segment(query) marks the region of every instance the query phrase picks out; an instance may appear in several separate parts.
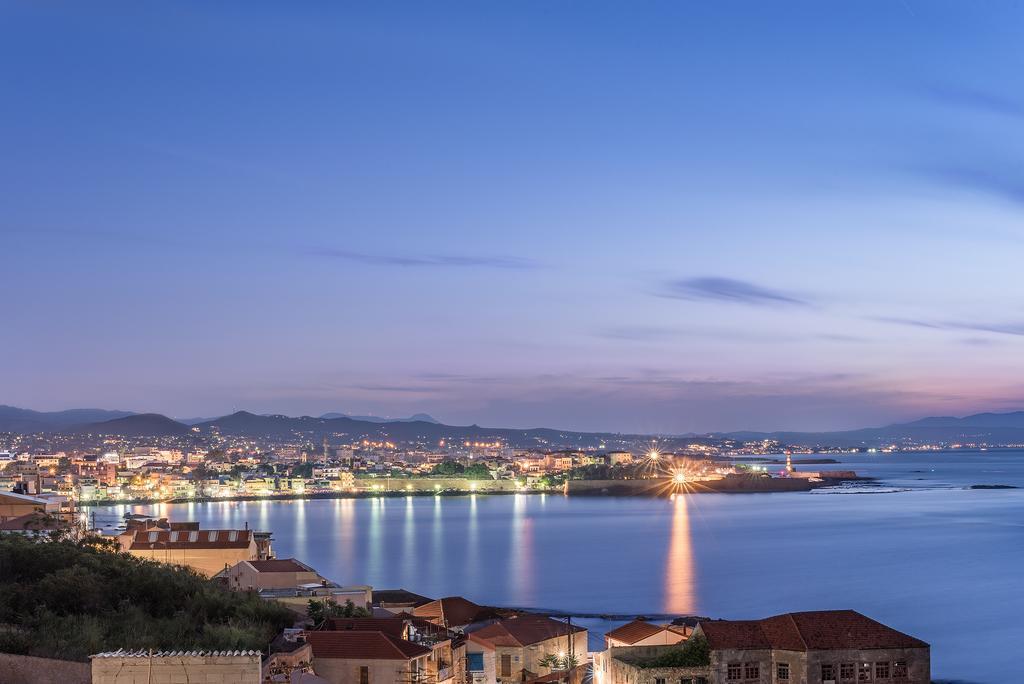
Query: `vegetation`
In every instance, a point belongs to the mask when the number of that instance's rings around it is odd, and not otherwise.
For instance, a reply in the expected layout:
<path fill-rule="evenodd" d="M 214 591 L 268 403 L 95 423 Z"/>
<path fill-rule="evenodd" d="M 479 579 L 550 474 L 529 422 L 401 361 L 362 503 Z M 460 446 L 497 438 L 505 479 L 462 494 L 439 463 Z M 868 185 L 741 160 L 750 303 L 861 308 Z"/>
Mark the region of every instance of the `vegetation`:
<path fill-rule="evenodd" d="M 432 470 L 432 474 L 436 476 L 453 477 L 460 477 L 468 479 L 483 480 L 488 480 L 493 478 L 487 466 L 482 463 L 475 463 L 469 466 L 465 466 L 457 461 L 448 460 L 436 465 Z"/>
<path fill-rule="evenodd" d="M 695 667 L 706 666 L 710 664 L 710 653 L 709 646 L 705 638 L 699 634 L 692 636 L 678 647 L 671 650 L 661 655 L 646 661 L 642 666 L 646 668 L 665 667 Z"/>
<path fill-rule="evenodd" d="M 641 464 L 618 464 L 612 465 L 592 464 L 573 468 L 566 473 L 566 478 L 572 480 L 613 480 L 636 479 L 645 475 Z"/>
<path fill-rule="evenodd" d="M 554 654 L 546 654 L 544 657 L 538 660 L 538 664 L 553 671 L 569 670 L 579 666 L 579 661 L 576 656 L 566 654 L 561 656 Z"/>
<path fill-rule="evenodd" d="M 331 618 L 371 617 L 371 613 L 367 609 L 355 606 L 351 600 L 347 600 L 343 606 L 332 599 L 328 598 L 323 600 L 309 599 L 306 613 L 313 623 L 314 628 L 319 629 Z"/>
<path fill-rule="evenodd" d="M 275 634 L 294 623 L 294 614 L 281 604 L 264 601 L 254 593 L 230 592 L 192 570 L 156 563 L 118 552 L 111 541 L 92 536 L 77 541 L 14 534 L 0 536 L 0 652 L 84 661 L 91 654 L 118 649 L 203 650 L 264 649 Z"/>

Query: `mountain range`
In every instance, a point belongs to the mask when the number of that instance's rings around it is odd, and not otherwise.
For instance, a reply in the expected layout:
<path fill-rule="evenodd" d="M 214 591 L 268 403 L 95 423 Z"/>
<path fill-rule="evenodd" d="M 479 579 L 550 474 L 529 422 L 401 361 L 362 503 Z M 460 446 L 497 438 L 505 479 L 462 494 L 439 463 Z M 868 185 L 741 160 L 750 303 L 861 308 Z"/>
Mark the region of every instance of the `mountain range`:
<path fill-rule="evenodd" d="M 595 446 L 646 436 L 557 430 L 545 428 L 519 429 L 445 425 L 422 413 L 400 420 L 330 413 L 317 417 L 308 416 L 262 415 L 241 411 L 220 418 L 177 421 L 159 414 L 95 409 L 76 409 L 54 412 L 41 412 L 0 405 L 0 432 L 27 433 L 49 432 L 71 434 L 116 435 L 135 437 L 218 433 L 223 435 L 285 439 L 298 436 L 313 441 L 336 435 L 399 442 L 438 442 L 442 440 L 474 441 L 499 439 L 512 446 Z M 965 441 L 998 444 L 1024 444 L 1024 411 L 1004 413 L 981 413 L 963 417 L 942 416 L 879 427 L 827 432 L 763 432 L 745 431 L 677 436 L 682 441 L 733 439 L 738 440 L 772 439 L 795 446 L 860 447 L 906 441 L 933 443 Z"/>
<path fill-rule="evenodd" d="M 439 424 L 439 422 L 427 413 L 418 413 L 406 418 L 390 418 L 368 415 L 355 415 L 333 412 L 321 415 L 320 418 L 326 419 L 345 418 L 350 418 L 354 420 L 377 423 L 400 422 L 425 422 Z"/>

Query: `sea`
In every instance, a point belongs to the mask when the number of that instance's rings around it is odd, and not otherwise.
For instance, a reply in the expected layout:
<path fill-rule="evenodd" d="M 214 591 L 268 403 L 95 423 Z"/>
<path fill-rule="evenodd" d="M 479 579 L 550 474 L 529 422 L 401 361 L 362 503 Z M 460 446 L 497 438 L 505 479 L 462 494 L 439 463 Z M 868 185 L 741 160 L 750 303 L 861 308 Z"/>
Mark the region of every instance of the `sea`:
<path fill-rule="evenodd" d="M 801 469 L 851 469 L 876 480 L 795 493 L 731 494 L 680 494 L 670 498 L 582 497 L 536 494 L 230 502 L 117 506 L 96 509 L 99 520 L 113 526 L 128 511 L 199 521 L 207 528 L 250 528 L 272 531 L 276 556 L 299 558 L 338 583 L 405 589 L 431 597 L 461 595 L 481 604 L 561 612 L 589 628 L 592 649 L 599 649 L 604 631 L 635 615 L 664 620 L 686 615 L 746 619 L 802 610 L 853 609 L 931 643 L 934 679 L 987 684 L 1017 680 L 1024 638 L 1024 451 L 994 451 L 827 455 L 838 464 L 796 466 Z M 979 489 L 975 485 L 1014 487 Z"/>

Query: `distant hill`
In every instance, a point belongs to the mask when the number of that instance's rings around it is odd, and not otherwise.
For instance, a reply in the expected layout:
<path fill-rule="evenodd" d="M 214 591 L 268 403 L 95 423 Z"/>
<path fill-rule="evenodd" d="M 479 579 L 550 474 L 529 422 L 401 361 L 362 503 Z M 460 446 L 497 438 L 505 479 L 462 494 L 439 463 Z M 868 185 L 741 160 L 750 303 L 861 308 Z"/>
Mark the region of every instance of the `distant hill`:
<path fill-rule="evenodd" d="M 320 418 L 325 419 L 348 418 L 361 421 L 377 423 L 400 422 L 425 422 L 439 424 L 437 420 L 425 413 L 418 413 L 406 418 L 388 418 L 366 415 L 355 415 L 334 412 L 321 415 Z"/>
<path fill-rule="evenodd" d="M 0 405 L 0 432 L 32 433 L 41 432 L 61 432 L 69 434 L 118 435 L 137 437 L 187 435 L 196 427 L 202 435 L 214 432 L 234 436 L 287 439 L 300 438 L 318 442 L 325 437 L 385 440 L 393 442 L 435 444 L 445 441 L 477 441 L 500 440 L 509 446 L 546 448 L 616 446 L 622 440 L 643 440 L 645 435 L 567 431 L 546 428 L 518 429 L 443 425 L 425 413 L 394 421 L 373 416 L 352 417 L 330 412 L 319 417 L 306 416 L 262 415 L 241 411 L 220 418 L 177 421 L 162 415 L 91 409 L 77 409 L 48 413 Z M 701 440 L 706 443 L 718 439 L 753 440 L 773 439 L 794 446 L 868 447 L 909 441 L 934 443 L 985 442 L 992 444 L 1024 444 L 1024 410 L 1004 413 L 979 413 L 963 417 L 937 416 L 879 427 L 827 432 L 776 431 L 772 432 L 743 431 L 662 437 L 665 449 Z"/>
<path fill-rule="evenodd" d="M 380 423 L 347 418 L 290 417 L 282 415 L 263 416 L 240 410 L 234 414 L 195 425 L 205 432 L 215 430 L 223 435 L 276 437 L 280 438 L 300 436 L 315 440 L 328 436 L 344 435 L 349 437 L 378 439 L 399 442 L 416 442 L 437 443 L 443 440 L 477 440 L 500 439 L 512 446 L 535 446 L 577 444 L 581 446 L 595 446 L 619 436 L 608 433 L 587 433 L 555 430 L 542 428 L 530 429 L 487 428 L 478 426 L 451 426 L 425 421 L 401 421 Z"/>
<path fill-rule="evenodd" d="M 72 425 L 99 422 L 133 415 L 133 412 L 112 410 L 92 409 L 75 409 L 51 412 L 43 412 L 4 405 L 0 405 L 0 432 L 30 433 L 55 431 Z"/>
<path fill-rule="evenodd" d="M 114 435 L 130 437 L 161 436 L 172 436 L 189 434 L 191 427 L 159 414 L 136 414 L 100 422 L 72 426 L 64 428 L 62 432 L 76 434 Z"/>
<path fill-rule="evenodd" d="M 871 446 L 908 441 L 936 443 L 975 442 L 986 442 L 992 444 L 1024 443 L 1024 410 L 1005 413 L 980 413 L 958 418 L 946 416 L 924 418 L 910 422 L 893 424 L 881 427 L 829 432 L 755 432 L 745 431 L 726 433 L 719 436 L 743 440 L 774 439 L 787 444 L 802 446 L 829 446 L 846 447 Z"/>

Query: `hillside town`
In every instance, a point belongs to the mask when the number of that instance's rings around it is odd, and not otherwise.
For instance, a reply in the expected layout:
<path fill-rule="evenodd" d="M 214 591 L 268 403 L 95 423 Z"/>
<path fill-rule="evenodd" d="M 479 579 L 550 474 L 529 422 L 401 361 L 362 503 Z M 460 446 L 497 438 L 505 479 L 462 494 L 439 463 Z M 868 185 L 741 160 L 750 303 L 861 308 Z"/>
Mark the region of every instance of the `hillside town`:
<path fill-rule="evenodd" d="M 294 621 L 261 649 L 223 651 L 114 649 L 91 654 L 88 664 L 0 654 L 0 666 L 15 676 L 4 681 L 51 681 L 38 673 L 59 672 L 61 684 L 174 684 L 181 682 L 256 684 L 287 682 L 306 684 L 686 684 L 833 684 L 871 682 L 882 684 L 929 684 L 930 648 L 926 643 L 849 609 L 798 612 L 747 620 L 719 620 L 685 615 L 663 624 L 637 617 L 606 631 L 598 648 L 585 627 L 574 623 L 572 617 L 485 606 L 463 596 L 428 597 L 405 588 L 381 588 L 328 578 L 300 559 L 275 557 L 270 533 L 247 529 L 202 529 L 198 523 L 130 514 L 114 540 L 117 550 L 144 561 L 190 569 L 223 592 L 252 596 L 289 608 Z M 0 495 L 0 520 L 31 504 L 22 495 Z M 48 543 L 43 537 L 58 530 L 54 524 L 6 531 Z M 44 518 L 60 511 L 37 509 L 31 515 Z"/>
<path fill-rule="evenodd" d="M 704 489 L 748 490 L 769 485 L 762 481 L 771 477 L 776 489 L 804 488 L 810 481 L 854 479 L 855 472 L 795 469 L 790 452 L 754 461 L 735 460 L 740 455 L 695 442 L 670 452 L 653 440 L 632 449 L 516 449 L 499 442 L 468 442 L 431 449 L 417 449 L 385 442 L 368 442 L 333 447 L 325 438 L 319 446 L 266 446 L 232 442 L 213 449 L 175 446 L 129 445 L 123 440 L 112 439 L 100 449 L 79 447 L 56 451 L 0 451 L 0 491 L 14 491 L 25 495 L 59 497 L 77 505 L 269 498 L 303 498 L 418 494 L 521 493 L 536 491 L 564 491 L 588 493 L 608 488 L 588 486 L 582 482 L 604 482 L 622 490 L 629 481 L 654 480 L 669 483 L 705 484 Z M 826 464 L 834 461 L 819 458 L 803 464 Z M 779 482 L 786 478 L 803 478 L 803 482 Z M 762 482 L 750 487 L 751 477 Z M 774 446 L 763 444 L 766 454 Z"/>

